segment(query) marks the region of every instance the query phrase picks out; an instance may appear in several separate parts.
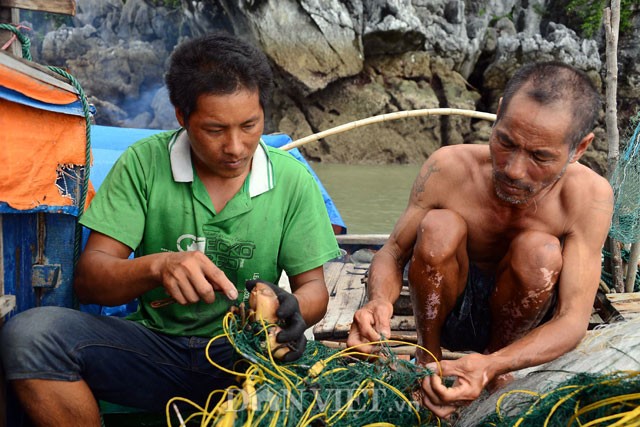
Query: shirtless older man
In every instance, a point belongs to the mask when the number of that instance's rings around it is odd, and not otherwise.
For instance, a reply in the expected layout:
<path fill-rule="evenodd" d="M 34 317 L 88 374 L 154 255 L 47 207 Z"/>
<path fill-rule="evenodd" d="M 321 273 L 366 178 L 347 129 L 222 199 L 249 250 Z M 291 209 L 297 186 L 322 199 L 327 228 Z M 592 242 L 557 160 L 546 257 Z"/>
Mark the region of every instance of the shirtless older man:
<path fill-rule="evenodd" d="M 586 75 L 562 63 L 542 63 L 523 66 L 507 84 L 488 145 L 460 145 L 444 147 L 433 153 L 423 166 L 413 186 L 408 206 L 398 221 L 387 243 L 376 255 L 371 265 L 368 303 L 355 313 L 348 344 L 357 345 L 389 336 L 393 304 L 401 290 L 403 267 L 409 262 L 409 275 L 419 343 L 432 353 L 418 352 L 418 363 L 426 364 L 441 356 L 441 345 L 451 350 L 475 350 L 457 361 L 441 361 L 442 375 L 457 377 L 452 387 L 445 387 L 439 374 L 425 379 L 422 384 L 423 403 L 441 418 L 478 397 L 483 389 L 502 374 L 550 361 L 573 349 L 585 335 L 601 271 L 601 249 L 609 229 L 613 207 L 613 191 L 606 180 L 578 162 L 594 138 L 592 131 L 600 109 L 600 96 Z"/>

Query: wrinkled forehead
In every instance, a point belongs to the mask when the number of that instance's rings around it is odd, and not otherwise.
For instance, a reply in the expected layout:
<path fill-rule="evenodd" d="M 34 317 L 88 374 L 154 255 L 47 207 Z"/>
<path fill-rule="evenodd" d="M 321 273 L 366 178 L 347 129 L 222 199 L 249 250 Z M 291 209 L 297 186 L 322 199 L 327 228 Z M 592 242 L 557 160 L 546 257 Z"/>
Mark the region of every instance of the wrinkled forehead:
<path fill-rule="evenodd" d="M 547 103 L 542 103 L 523 92 L 514 95 L 496 126 L 506 131 L 524 135 L 533 136 L 563 143 L 568 143 L 568 137 L 573 128 L 573 116 L 572 109 L 566 101 L 558 99 Z"/>

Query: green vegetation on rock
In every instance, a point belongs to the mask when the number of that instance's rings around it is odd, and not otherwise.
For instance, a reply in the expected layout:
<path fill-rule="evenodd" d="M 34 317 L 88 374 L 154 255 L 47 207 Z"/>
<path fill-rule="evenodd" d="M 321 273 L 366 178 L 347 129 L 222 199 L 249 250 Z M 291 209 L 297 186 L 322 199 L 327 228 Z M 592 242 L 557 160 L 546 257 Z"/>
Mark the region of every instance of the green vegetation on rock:
<path fill-rule="evenodd" d="M 607 7 L 609 2 L 606 0 L 572 0 L 568 2 L 567 10 L 572 13 L 582 20 L 581 29 L 583 33 L 587 38 L 591 38 L 598 32 L 602 25 L 604 9 Z M 620 33 L 630 29 L 632 24 L 631 19 L 635 10 L 640 6 L 640 0 L 620 0 Z"/>

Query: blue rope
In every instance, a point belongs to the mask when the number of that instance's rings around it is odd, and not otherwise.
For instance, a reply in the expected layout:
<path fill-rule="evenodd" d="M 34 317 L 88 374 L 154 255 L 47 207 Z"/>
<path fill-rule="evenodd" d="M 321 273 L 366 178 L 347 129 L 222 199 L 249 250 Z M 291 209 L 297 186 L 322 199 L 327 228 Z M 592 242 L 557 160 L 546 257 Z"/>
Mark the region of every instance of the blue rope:
<path fill-rule="evenodd" d="M 637 156 L 638 152 L 638 148 L 640 147 L 640 136 L 639 138 L 640 130 L 640 123 L 636 127 L 634 132 L 631 138 L 628 146 L 624 154 L 624 160 L 627 161 L 633 156 L 633 157 Z"/>

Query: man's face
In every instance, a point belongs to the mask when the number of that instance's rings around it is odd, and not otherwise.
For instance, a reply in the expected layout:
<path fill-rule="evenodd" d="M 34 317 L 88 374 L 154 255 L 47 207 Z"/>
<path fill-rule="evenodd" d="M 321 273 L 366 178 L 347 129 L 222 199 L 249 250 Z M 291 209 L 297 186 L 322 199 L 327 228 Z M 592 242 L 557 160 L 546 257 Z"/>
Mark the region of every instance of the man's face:
<path fill-rule="evenodd" d="M 490 139 L 490 149 L 493 167 L 493 181 L 496 194 L 499 199 L 510 204 L 525 204 L 544 189 L 555 183 L 561 178 L 572 158 L 565 138 L 572 122 L 572 116 L 566 103 L 558 102 L 544 107 L 526 96 L 521 91 L 514 96 L 499 122 L 495 124 Z"/>
<path fill-rule="evenodd" d="M 264 113 L 259 101 L 259 92 L 243 89 L 231 94 L 225 95 L 205 94 L 198 97 L 195 111 L 191 115 L 187 124 L 179 110 L 176 114 L 180 125 L 186 128 L 190 139 L 194 162 L 198 170 L 219 178 L 234 178 L 247 173 L 251 166 L 251 161 L 258 144 L 264 128 Z"/>

